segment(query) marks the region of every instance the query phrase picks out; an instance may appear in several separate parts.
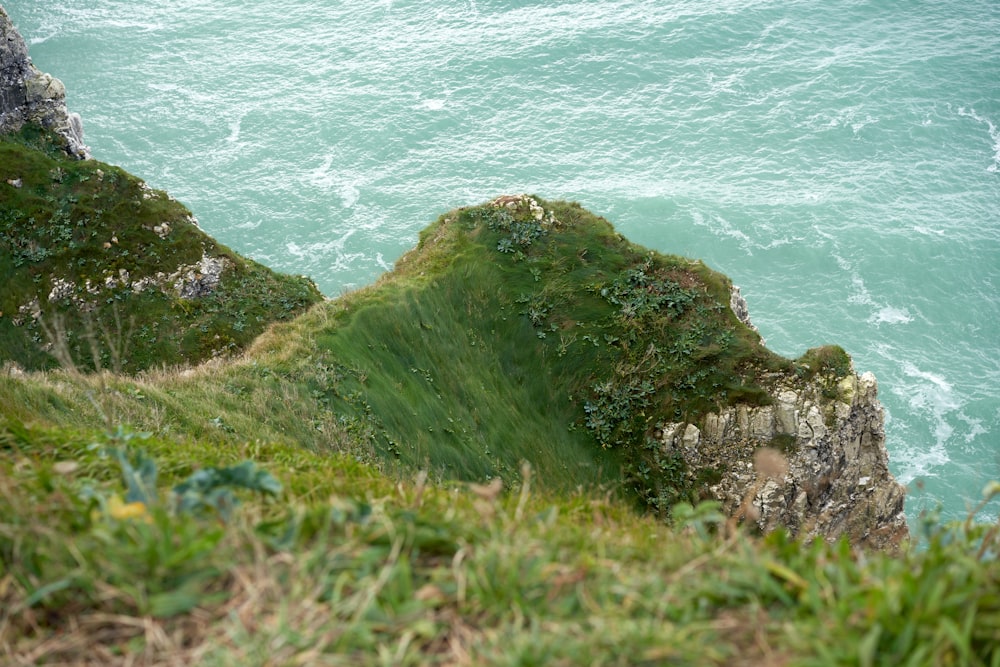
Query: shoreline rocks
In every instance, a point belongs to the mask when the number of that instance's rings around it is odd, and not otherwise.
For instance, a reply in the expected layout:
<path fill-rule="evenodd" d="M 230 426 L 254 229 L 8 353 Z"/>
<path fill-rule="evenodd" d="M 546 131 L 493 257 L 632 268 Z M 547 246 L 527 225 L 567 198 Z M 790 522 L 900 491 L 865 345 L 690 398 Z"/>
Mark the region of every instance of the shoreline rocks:
<path fill-rule="evenodd" d="M 82 119 L 78 114 L 69 112 L 66 106 L 66 89 L 62 82 L 49 74 L 39 71 L 31 62 L 25 41 L 16 29 L 4 9 L 0 6 L 0 135 L 18 132 L 26 123 L 33 123 L 53 132 L 63 140 L 63 150 L 69 155 L 77 159 L 90 159 L 89 148 L 84 144 Z"/>

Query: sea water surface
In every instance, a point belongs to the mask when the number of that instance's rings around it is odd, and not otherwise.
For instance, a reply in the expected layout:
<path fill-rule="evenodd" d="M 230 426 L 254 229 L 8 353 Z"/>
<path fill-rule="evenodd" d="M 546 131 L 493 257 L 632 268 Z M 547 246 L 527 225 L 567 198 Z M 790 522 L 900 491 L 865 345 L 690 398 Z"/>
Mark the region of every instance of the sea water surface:
<path fill-rule="evenodd" d="M 741 285 L 756 323 L 772 349 L 792 357 L 815 345 L 837 342 L 850 352 L 859 371 L 871 370 L 879 377 L 892 470 L 910 489 L 908 516 L 942 504 L 946 518 L 963 517 L 989 480 L 1000 478 L 1000 5 L 991 0 L 881 2 L 854 0 L 510 0 L 371 1 L 296 0 L 0 0 L 26 39 L 36 65 L 64 80 L 95 157 L 124 167 L 189 205 L 207 231 L 235 249 L 281 271 L 309 274 L 330 297 L 372 281 L 416 242 L 418 231 L 447 209 L 518 191 L 574 200 L 611 220 L 630 239 L 658 250 L 701 258 Z M 999 502 L 980 514 L 995 518 Z"/>

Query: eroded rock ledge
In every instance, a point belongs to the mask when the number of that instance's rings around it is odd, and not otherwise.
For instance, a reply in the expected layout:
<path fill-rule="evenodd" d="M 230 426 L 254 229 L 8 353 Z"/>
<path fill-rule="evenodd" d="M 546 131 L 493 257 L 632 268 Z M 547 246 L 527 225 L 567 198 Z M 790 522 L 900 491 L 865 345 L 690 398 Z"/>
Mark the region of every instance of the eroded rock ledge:
<path fill-rule="evenodd" d="M 909 536 L 904 507 L 905 490 L 889 471 L 884 429 L 884 411 L 877 397 L 877 380 L 871 372 L 856 374 L 853 370 L 840 380 L 829 374 L 790 382 L 786 377 L 776 380 L 769 391 L 775 402 L 762 406 L 737 405 L 705 416 L 698 424 L 679 422 L 666 425 L 659 434 L 665 453 L 680 455 L 692 471 L 719 470 L 721 475 L 703 490 L 723 503 L 725 512 L 754 522 L 765 532 L 783 525 L 799 537 L 833 540 L 845 535 L 853 544 L 878 549 L 893 549 Z M 778 471 L 754 463 L 761 446 L 773 448 L 785 455 Z"/>
<path fill-rule="evenodd" d="M 15 28 L 4 9 L 0 6 L 0 134 L 15 133 L 25 124 L 36 124 L 53 132 L 64 141 L 63 148 L 67 154 L 78 159 L 88 159 L 90 155 L 88 147 L 84 144 L 82 122 L 78 114 L 69 112 L 65 104 L 66 89 L 60 80 L 38 70 L 31 62 L 24 39 Z"/>

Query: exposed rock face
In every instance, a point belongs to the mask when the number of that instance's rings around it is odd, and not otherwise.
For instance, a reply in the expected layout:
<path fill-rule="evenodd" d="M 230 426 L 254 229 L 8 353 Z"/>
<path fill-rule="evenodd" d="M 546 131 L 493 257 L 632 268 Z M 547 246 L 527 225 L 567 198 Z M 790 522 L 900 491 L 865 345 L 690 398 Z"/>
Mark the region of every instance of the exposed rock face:
<path fill-rule="evenodd" d="M 740 287 L 732 284 L 731 291 L 730 307 L 739 320 L 741 322 L 754 331 L 758 332 L 757 328 L 752 322 L 750 317 L 748 304 L 741 293 Z"/>
<path fill-rule="evenodd" d="M 880 549 L 893 549 L 909 534 L 903 509 L 905 490 L 889 472 L 884 430 L 884 413 L 877 397 L 877 380 L 871 372 L 858 375 L 852 371 L 847 376 L 819 375 L 790 381 L 783 377 L 770 388 L 773 404 L 760 406 L 738 405 L 706 416 L 699 424 L 680 422 L 666 425 L 660 432 L 665 452 L 682 456 L 691 471 L 717 470 L 721 477 L 703 490 L 721 501 L 728 515 L 744 515 L 766 532 L 782 525 L 803 538 L 822 537 L 831 541 L 845 535 L 856 545 Z M 754 464 L 755 454 L 763 446 L 783 451 L 787 461 L 776 474 Z"/>
<path fill-rule="evenodd" d="M 79 159 L 90 158 L 89 150 L 83 142 L 82 120 L 78 114 L 68 112 L 65 102 L 65 87 L 59 80 L 36 69 L 30 60 L 24 40 L 14 27 L 4 9 L 0 6 L 0 134 L 16 132 L 26 123 L 34 123 L 52 131 L 64 140 L 64 150 L 70 155 Z"/>
<path fill-rule="evenodd" d="M 193 299 L 210 295 L 219 285 L 222 273 L 229 263 L 222 257 L 211 257 L 205 254 L 197 265 L 180 267 L 176 273 L 169 277 L 173 280 L 174 288 L 179 296 L 184 299 Z"/>

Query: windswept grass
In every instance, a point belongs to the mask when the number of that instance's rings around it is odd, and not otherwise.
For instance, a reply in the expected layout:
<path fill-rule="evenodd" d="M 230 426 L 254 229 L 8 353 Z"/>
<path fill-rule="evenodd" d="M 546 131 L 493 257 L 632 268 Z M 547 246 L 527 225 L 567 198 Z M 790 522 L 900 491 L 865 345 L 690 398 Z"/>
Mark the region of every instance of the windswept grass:
<path fill-rule="evenodd" d="M 925 523 L 920 545 L 893 555 L 855 552 L 846 542 L 802 544 L 779 531 L 763 538 L 747 535 L 709 503 L 700 503 L 686 473 L 648 439 L 662 421 L 689 419 L 732 402 L 767 402 L 764 378 L 821 375 L 833 392 L 851 364 L 843 349 L 821 347 L 794 361 L 775 356 L 728 310 L 729 282 L 702 264 L 636 247 L 579 205 L 520 198 L 511 207 L 487 205 L 450 212 L 424 231 L 419 246 L 376 284 L 269 327 L 241 356 L 180 368 L 150 367 L 131 375 L 63 369 L 29 374 L 8 363 L 0 374 L 0 660 L 6 664 L 308 665 L 1000 665 L 1000 525 Z M 294 312 L 279 289 L 272 302 L 249 293 L 262 324 L 277 309 Z M 44 164 L 32 195 L 66 196 Z M 25 257 L 29 270 L 42 277 L 51 247 L 38 243 L 46 257 Z M 91 183 L 68 167 L 58 183 Z M 206 311 L 224 319 L 233 315 L 231 302 Z M 660 514 L 640 513 L 636 498 Z M 136 184 L 117 173 L 124 190 Z"/>
<path fill-rule="evenodd" d="M 440 217 L 421 234 L 420 244 L 375 285 L 318 305 L 295 320 L 274 325 L 240 359 L 179 371 L 151 371 L 135 376 L 56 374 L 0 384 L 11 414 L 23 420 L 33 414 L 63 425 L 122 423 L 159 434 L 227 443 L 257 440 L 297 445 L 316 451 L 341 451 L 389 470 L 427 469 L 434 479 L 515 479 L 521 462 L 527 461 L 550 488 L 612 487 L 665 516 L 676 502 L 697 501 L 702 486 L 720 472 L 688 471 L 681 460 L 663 455 L 654 435 L 666 423 L 688 420 L 736 402 L 755 404 L 771 400 L 761 378 L 844 372 L 841 356 L 814 352 L 797 363 L 767 351 L 757 334 L 738 321 L 729 308 L 730 281 L 698 262 L 654 252 L 627 242 L 609 223 L 574 204 L 523 197 L 510 206 L 484 205 L 460 209 Z"/>

